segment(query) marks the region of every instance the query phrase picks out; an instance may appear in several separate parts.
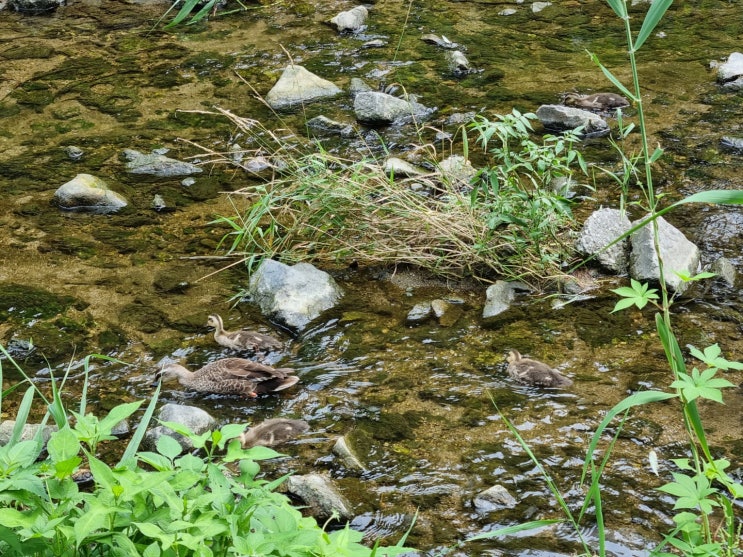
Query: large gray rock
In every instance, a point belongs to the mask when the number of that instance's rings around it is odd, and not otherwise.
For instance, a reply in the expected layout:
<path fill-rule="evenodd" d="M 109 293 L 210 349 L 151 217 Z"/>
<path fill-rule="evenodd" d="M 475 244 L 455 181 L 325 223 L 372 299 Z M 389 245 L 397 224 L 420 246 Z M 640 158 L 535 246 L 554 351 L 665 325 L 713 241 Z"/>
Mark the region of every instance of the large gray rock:
<path fill-rule="evenodd" d="M 103 180 L 88 174 L 79 174 L 74 178 L 59 187 L 54 194 L 54 203 L 61 208 L 76 211 L 89 211 L 107 213 L 116 211 L 128 205 L 123 196 L 109 189 L 108 185 Z"/>
<path fill-rule="evenodd" d="M 309 508 L 311 513 L 316 519 L 324 521 L 330 518 L 336 513 L 342 521 L 347 521 L 354 517 L 351 506 L 347 499 L 342 495 L 329 477 L 315 473 L 304 475 L 293 475 L 288 478 L 285 485 L 288 492 L 302 500 Z"/>
<path fill-rule="evenodd" d="M 660 216 L 657 220 L 658 225 L 659 245 L 664 267 L 664 276 L 666 284 L 671 290 L 681 293 L 689 286 L 674 272 L 677 271 L 690 276 L 696 274 L 700 267 L 700 252 L 697 246 L 686 238 L 684 234 Z M 659 280 L 659 268 L 654 243 L 652 223 L 648 223 L 631 235 L 630 276 L 638 281 Z M 636 221 L 633 226 L 640 222 Z"/>
<path fill-rule="evenodd" d="M 48 425 L 42 426 L 39 424 L 33 424 L 25 423 L 21 431 L 19 441 L 27 441 L 33 439 L 38 433 L 41 428 L 42 430 L 41 436 L 44 443 L 48 441 L 52 433 L 58 430 L 57 426 Z M 6 445 L 11 439 L 13 431 L 16 426 L 16 421 L 12 420 L 5 420 L 0 423 L 0 446 Z"/>
<path fill-rule="evenodd" d="M 272 260 L 265 260 L 250 278 L 248 292 L 252 299 L 261 309 L 265 315 L 293 329 L 301 330 L 324 311 L 333 307 L 342 295 L 342 291 L 330 275 L 307 263 L 301 263 L 291 266 Z"/>
<path fill-rule="evenodd" d="M 288 65 L 273 88 L 267 94 L 265 99 L 271 108 L 278 110 L 313 101 L 334 96 L 341 93 L 341 89 L 331 82 L 316 75 L 299 65 Z"/>
<path fill-rule="evenodd" d="M 620 274 L 627 274 L 629 265 L 629 243 L 626 238 L 607 249 L 602 249 L 632 228 L 631 223 L 625 213 L 615 209 L 602 208 L 593 212 L 585 222 L 576 242 L 576 248 L 582 254 L 589 257 L 594 256 L 596 261 L 609 271 Z"/>
<path fill-rule="evenodd" d="M 597 115 L 589 111 L 577 108 L 560 105 L 541 105 L 535 113 L 546 129 L 562 131 L 570 130 L 583 126 L 582 134 L 589 136 L 599 136 L 608 134 L 610 130 L 607 122 Z"/>
<path fill-rule="evenodd" d="M 217 420 L 202 409 L 190 406 L 174 404 L 166 404 L 159 410 L 158 420 L 177 423 L 185 426 L 198 436 L 217 427 Z M 157 440 L 164 435 L 172 437 L 180 444 L 184 451 L 192 449 L 193 445 L 188 439 L 165 426 L 160 425 L 148 430 L 142 442 L 143 449 L 153 451 L 157 448 Z"/>
<path fill-rule="evenodd" d="M 386 93 L 374 91 L 356 93 L 354 100 L 354 109 L 357 120 L 363 123 L 374 125 L 390 124 L 396 120 L 406 118 L 422 118 L 429 115 L 433 110 L 419 103 L 390 95 Z"/>
<path fill-rule="evenodd" d="M 201 167 L 191 163 L 177 160 L 156 152 L 145 154 L 133 149 L 124 149 L 123 154 L 127 161 L 125 166 L 128 172 L 134 174 L 140 174 L 166 178 L 198 174 L 204 172 Z"/>
<path fill-rule="evenodd" d="M 363 30 L 368 16 L 368 10 L 363 6 L 357 6 L 347 11 L 341 12 L 330 20 L 330 24 L 339 32 L 357 32 Z"/>

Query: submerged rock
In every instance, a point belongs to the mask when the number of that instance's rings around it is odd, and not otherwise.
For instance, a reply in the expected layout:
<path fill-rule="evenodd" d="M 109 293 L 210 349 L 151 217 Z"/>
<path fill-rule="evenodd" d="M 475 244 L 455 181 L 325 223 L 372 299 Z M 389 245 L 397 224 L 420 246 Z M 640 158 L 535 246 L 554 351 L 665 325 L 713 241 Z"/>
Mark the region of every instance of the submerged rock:
<path fill-rule="evenodd" d="M 660 251 L 664 267 L 664 276 L 666 285 L 672 290 L 682 294 L 690 284 L 684 281 L 675 273 L 677 272 L 692 276 L 698 272 L 700 265 L 700 252 L 697 246 L 688 240 L 683 233 L 661 217 L 657 218 Z M 630 276 L 638 281 L 659 280 L 659 269 L 655 247 L 652 223 L 648 223 L 631 235 Z M 633 225 L 639 224 L 636 220 Z"/>
<path fill-rule="evenodd" d="M 108 185 L 103 180 L 88 174 L 78 174 L 76 177 L 59 187 L 54 193 L 54 201 L 57 206 L 63 209 L 75 211 L 88 211 L 105 213 L 114 212 L 127 206 L 127 201 L 123 196 L 109 189 Z"/>
<path fill-rule="evenodd" d="M 720 143 L 722 147 L 731 151 L 738 153 L 743 153 L 743 137 L 722 136 Z"/>
<path fill-rule="evenodd" d="M 363 30 L 368 16 L 368 10 L 363 6 L 357 6 L 349 10 L 341 12 L 331 19 L 329 22 L 338 32 L 357 32 Z"/>
<path fill-rule="evenodd" d="M 322 312 L 333 307 L 343 294 L 340 288 L 329 274 L 307 263 L 301 263 L 291 266 L 272 260 L 265 260 L 250 278 L 248 291 L 254 303 L 258 305 L 264 314 L 290 328 L 300 330 L 307 326 L 312 320 L 320 316 Z"/>
<path fill-rule="evenodd" d="M 149 154 L 145 154 L 133 149 L 124 149 L 123 155 L 127 159 L 126 168 L 129 173 L 136 174 L 142 174 L 165 178 L 180 176 L 187 176 L 202 173 L 204 169 L 194 164 L 170 158 L 159 152 L 153 152 Z"/>
<path fill-rule="evenodd" d="M 593 212 L 586 220 L 576 242 L 576 248 L 583 255 L 589 257 L 595 256 L 595 260 L 602 266 L 612 272 L 619 274 L 627 274 L 629 265 L 629 242 L 626 238 L 607 249 L 603 248 L 631 229 L 632 225 L 627 215 L 617 209 L 602 208 Z"/>
<path fill-rule="evenodd" d="M 351 470 L 358 471 L 364 471 L 366 468 L 350 446 L 348 442 L 344 436 L 340 436 L 337 440 L 333 447 L 332 451 L 341 459 L 345 467 Z"/>
<path fill-rule="evenodd" d="M 588 136 L 602 136 L 608 134 L 610 130 L 607 122 L 599 116 L 590 111 L 561 105 L 542 105 L 537 109 L 536 114 L 544 127 L 550 130 L 564 131 L 582 127 L 582 134 Z"/>
<path fill-rule="evenodd" d="M 721 63 L 717 66 L 717 77 L 719 82 L 724 83 L 732 81 L 741 76 L 743 76 L 743 53 L 739 52 L 732 52 L 725 62 Z"/>
<path fill-rule="evenodd" d="M 9 0 L 8 3 L 9 7 L 14 10 L 19 12 L 31 15 L 36 15 L 48 13 L 65 4 L 65 0 Z"/>
<path fill-rule="evenodd" d="M 354 517 L 351 505 L 339 491 L 331 479 L 327 476 L 313 473 L 305 475 L 293 475 L 288 478 L 285 485 L 288 492 L 302 500 L 309 508 L 312 515 L 318 520 L 325 521 L 337 514 L 340 520 L 347 521 Z"/>
<path fill-rule="evenodd" d="M 517 504 L 516 499 L 510 494 L 506 488 L 501 485 L 495 485 L 478 494 L 473 500 L 473 505 L 479 513 L 487 513 L 499 510 L 514 508 Z"/>
<path fill-rule="evenodd" d="M 416 304 L 408 313 L 406 319 L 408 323 L 419 323 L 424 321 L 431 317 L 433 310 L 430 302 L 421 302 Z"/>
<path fill-rule="evenodd" d="M 329 98 L 341 93 L 341 89 L 333 83 L 310 72 L 300 65 L 288 65 L 284 70 L 278 81 L 268 93 L 265 99 L 271 108 L 277 110 L 289 108 L 299 104 L 308 103 L 324 98 Z"/>
<path fill-rule="evenodd" d="M 464 53 L 458 50 L 447 52 L 447 59 L 449 70 L 455 77 L 460 77 L 472 72 L 473 68 Z"/>
<path fill-rule="evenodd" d="M 389 124 L 404 118 L 422 118 L 427 116 L 434 110 L 412 100 L 407 100 L 384 93 L 373 91 L 357 93 L 354 99 L 354 110 L 358 121 L 366 124 L 377 125 Z"/>
<path fill-rule="evenodd" d="M 306 125 L 314 134 L 337 135 L 345 138 L 352 137 L 355 132 L 354 127 L 350 124 L 336 121 L 321 115 L 308 120 Z"/>
<path fill-rule="evenodd" d="M 442 48 L 449 49 L 455 49 L 460 48 L 458 44 L 451 41 L 445 36 L 440 36 L 433 34 L 425 34 L 421 36 L 421 40 L 430 44 L 433 44 Z"/>

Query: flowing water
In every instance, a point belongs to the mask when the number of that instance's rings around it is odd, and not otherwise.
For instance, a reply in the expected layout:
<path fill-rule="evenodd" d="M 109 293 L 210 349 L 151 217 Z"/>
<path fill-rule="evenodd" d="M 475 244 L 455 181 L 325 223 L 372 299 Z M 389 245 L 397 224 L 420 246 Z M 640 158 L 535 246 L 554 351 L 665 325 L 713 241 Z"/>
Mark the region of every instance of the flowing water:
<path fill-rule="evenodd" d="M 83 381 L 82 356 L 93 352 L 114 356 L 127 364 L 94 362 L 90 376 L 92 401 L 101 411 L 121 402 L 151 397 L 151 378 L 163 358 L 180 359 L 193 367 L 223 355 L 204 325 L 208 314 L 219 310 L 231 328 L 250 325 L 266 332 L 274 328 L 248 302 L 230 303 L 248 279 L 240 266 L 212 274 L 227 264 L 217 246 L 226 229 L 211 223 L 215 216 L 233 214 L 226 193 L 248 185 L 244 176 L 224 167 L 211 167 L 188 188 L 177 179 L 144 181 L 124 173 L 121 150 L 167 148 L 175 159 L 201 154 L 185 138 L 217 150 L 226 150 L 236 132 L 226 120 L 190 112 L 215 106 L 302 134 L 305 120 L 320 113 L 351 122 L 350 100 L 345 97 L 307 106 L 304 113 L 277 118 L 268 112 L 245 82 L 265 95 L 291 55 L 294 61 L 344 87 L 352 77 L 403 84 L 426 105 L 439 107 L 433 128 L 452 113 L 530 111 L 572 89 L 589 92 L 608 89 L 601 73 L 590 62 L 584 49 L 596 52 L 622 79 L 629 77 L 621 47 L 622 28 L 603 3 L 566 1 L 535 14 L 527 4 L 451 2 L 405 3 L 385 1 L 373 4 L 364 35 L 340 37 L 323 22 L 348 6 L 335 3 L 287 3 L 164 33 L 153 28 L 164 7 L 113 2 L 75 2 L 49 16 L 28 17 L 0 11 L 0 340 L 42 386 L 73 362 L 66 395 L 73 401 Z M 632 391 L 667 388 L 671 380 L 650 312 L 609 313 L 616 299 L 610 294 L 554 310 L 548 298 L 526 297 L 496 319 L 481 320 L 484 289 L 420 280 L 408 271 L 334 270 L 346 293 L 340 305 L 296 337 L 279 331 L 288 348 L 272 361 L 297 368 L 302 386 L 278 396 L 247 401 L 164 390 L 163 400 L 201 406 L 226 422 L 252 422 L 279 415 L 304 418 L 312 425 L 311 435 L 285 450 L 294 457 L 276 464 L 278 471 L 329 471 L 357 510 L 354 526 L 374 537 L 397 539 L 419 513 L 409 541 L 433 554 L 472 534 L 527 520 L 560 516 L 539 472 L 503 424 L 496 407 L 513 422 L 575 506 L 580 499 L 579 476 L 588 440 L 607 410 Z M 741 156 L 719 149 L 721 135 L 743 136 L 742 95 L 719 90 L 708 64 L 740 48 L 743 26 L 736 3 L 708 1 L 674 6 L 641 53 L 641 75 L 653 138 L 668 150 L 660 168 L 659 188 L 675 198 L 706 189 L 741 188 Z M 671 501 L 654 490 L 670 478 L 670 459 L 686 454 L 679 408 L 671 403 L 637 410 L 620 436 L 603 485 L 611 555 L 638 555 L 651 546 L 670 525 Z M 682 346 L 719 343 L 728 359 L 743 356 L 741 290 L 714 286 L 677 305 L 674 316 Z M 740 209 L 694 207 L 669 216 L 704 252 L 705 263 L 723 255 L 741 267 Z M 55 189 L 81 171 L 99 176 L 132 202 L 115 216 L 63 213 L 49 204 Z M 461 555 L 551 555 L 575 551 L 575 533 L 565 527 L 465 545 Z M 743 395 L 731 389 L 724 407 L 706 402 L 700 406 L 716 452 L 741 467 Z M 555 365 L 576 380 L 571 390 L 547 392 L 514 385 L 505 374 L 505 354 L 511 347 Z M 477 71 L 459 80 L 449 75 L 443 51 L 418 39 L 431 31 L 462 44 Z M 476 494 L 498 482 L 520 501 L 514 510 L 478 515 L 470 503 Z M 452 297 L 458 301 L 445 323 L 407 324 L 406 315 L 416 302 Z M 362 474 L 349 471 L 330 451 L 335 438 L 345 434 L 368 466 Z M 377 129 L 391 151 L 433 138 L 434 130 Z M 595 163 L 611 159 L 604 140 L 586 144 L 586 156 Z M 617 189 L 602 183 L 596 201 L 616 207 Z M 660 453 L 661 477 L 654 476 L 646 461 L 650 448 Z M 155 193 L 177 210 L 159 213 L 149 208 Z M 72 144 L 84 150 L 83 158 L 72 162 L 63 150 Z M 4 388 L 19 379 L 10 366 L 3 365 Z M 379 37 L 387 47 L 364 50 L 362 42 Z M 3 419 L 15 415 L 11 399 L 3 401 Z M 506 7 L 518 9 L 511 17 L 497 14 Z M 731 371 L 726 377 L 738 384 L 742 374 Z M 595 206 L 587 203 L 576 212 L 589 213 Z M 643 6 L 632 13 L 638 27 Z M 328 149 L 359 148 L 351 142 Z"/>

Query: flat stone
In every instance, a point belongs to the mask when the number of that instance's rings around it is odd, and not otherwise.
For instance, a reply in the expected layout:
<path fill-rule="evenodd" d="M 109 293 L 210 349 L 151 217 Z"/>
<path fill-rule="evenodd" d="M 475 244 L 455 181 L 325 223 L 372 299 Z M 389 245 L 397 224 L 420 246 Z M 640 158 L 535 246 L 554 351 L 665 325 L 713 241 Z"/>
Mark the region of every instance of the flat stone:
<path fill-rule="evenodd" d="M 341 93 L 341 89 L 331 82 L 316 75 L 299 65 L 289 65 L 284 70 L 278 81 L 268 93 L 265 98 L 270 107 L 277 110 L 315 101 L 320 99 L 332 97 Z"/>

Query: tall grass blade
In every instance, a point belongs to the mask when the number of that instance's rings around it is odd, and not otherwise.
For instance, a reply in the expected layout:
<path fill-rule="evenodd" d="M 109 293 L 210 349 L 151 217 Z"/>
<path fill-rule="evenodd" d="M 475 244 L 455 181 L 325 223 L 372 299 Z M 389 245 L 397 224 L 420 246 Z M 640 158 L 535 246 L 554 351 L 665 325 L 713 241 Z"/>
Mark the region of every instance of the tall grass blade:
<path fill-rule="evenodd" d="M 11 446 L 18 442 L 22 435 L 25 424 L 26 425 L 32 404 L 35 390 L 34 387 L 29 387 L 24 395 L 18 410 L 16 414 L 15 423 L 9 442 Z"/>
<path fill-rule="evenodd" d="M 118 463 L 119 466 L 126 466 L 134 460 L 140 444 L 146 432 L 155 410 L 161 389 L 161 383 L 158 383 L 157 387 L 145 412 L 132 437 L 129 442 L 125 451 Z"/>
<path fill-rule="evenodd" d="M 675 203 L 668 208 L 664 210 L 664 212 L 679 205 L 690 203 L 730 204 L 743 204 L 743 190 L 709 190 L 696 193 L 681 200 Z"/>
<path fill-rule="evenodd" d="M 468 538 L 465 541 L 467 542 L 507 535 L 527 530 L 530 530 L 540 528 L 554 524 L 563 522 L 562 520 L 556 519 L 546 519 L 542 520 L 537 520 L 497 529 L 492 531 L 484 532 Z"/>
<path fill-rule="evenodd" d="M 165 25 L 165 29 L 171 28 L 177 25 L 185 19 L 191 12 L 197 4 L 199 0 L 187 0 L 176 15 L 172 21 Z"/>
<path fill-rule="evenodd" d="M 636 393 L 622 400 L 611 409 L 599 425 L 588 447 L 580 482 L 582 486 L 585 482 L 585 478 L 591 465 L 593 456 L 597 446 L 606 428 L 613 419 L 619 414 L 633 407 L 655 402 L 676 398 L 677 394 L 655 391 L 646 391 Z"/>
<path fill-rule="evenodd" d="M 654 0 L 651 4 L 651 6 L 647 13 L 642 26 L 634 42 L 634 50 L 638 51 L 650 35 L 664 15 L 667 10 L 673 2 L 673 0 Z"/>
<path fill-rule="evenodd" d="M 624 0 L 606 0 L 608 4 L 617 15 L 622 19 L 626 19 L 628 14 L 627 13 L 626 5 Z"/>

